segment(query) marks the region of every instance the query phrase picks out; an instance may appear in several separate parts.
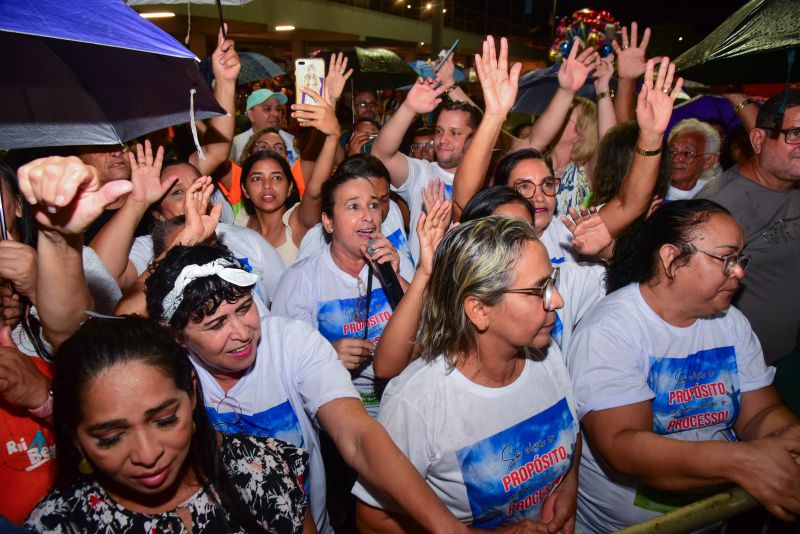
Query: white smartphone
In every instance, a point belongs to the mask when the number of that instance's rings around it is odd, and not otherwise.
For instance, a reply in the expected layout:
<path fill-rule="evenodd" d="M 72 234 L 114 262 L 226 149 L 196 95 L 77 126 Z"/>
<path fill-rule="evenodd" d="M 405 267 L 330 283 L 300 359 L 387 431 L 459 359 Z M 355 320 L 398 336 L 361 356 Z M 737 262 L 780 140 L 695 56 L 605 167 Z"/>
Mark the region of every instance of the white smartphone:
<path fill-rule="evenodd" d="M 325 63 L 323 59 L 319 58 L 300 58 L 295 61 L 295 102 L 298 104 L 317 104 L 316 100 L 302 92 L 300 88 L 308 88 L 322 95 L 325 81 Z"/>

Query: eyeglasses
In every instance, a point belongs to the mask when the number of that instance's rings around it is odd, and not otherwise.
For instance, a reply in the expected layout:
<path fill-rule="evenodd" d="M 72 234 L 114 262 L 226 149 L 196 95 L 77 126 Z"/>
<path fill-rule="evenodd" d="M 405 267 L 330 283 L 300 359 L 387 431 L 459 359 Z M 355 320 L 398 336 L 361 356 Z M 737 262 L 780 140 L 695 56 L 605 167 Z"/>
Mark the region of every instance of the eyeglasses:
<path fill-rule="evenodd" d="M 784 133 L 785 144 L 795 145 L 800 144 L 800 128 L 779 129 L 775 128 L 762 128 L 777 134 Z"/>
<path fill-rule="evenodd" d="M 543 305 L 546 310 L 550 310 L 553 298 L 558 281 L 559 275 L 559 268 L 554 268 L 550 276 L 542 286 L 526 288 L 505 289 L 502 293 L 513 293 L 533 295 L 542 297 L 543 301 Z"/>
<path fill-rule="evenodd" d="M 560 179 L 552 177 L 547 177 L 542 180 L 541 184 L 536 184 L 529 178 L 518 179 L 515 183 L 514 188 L 520 194 L 527 199 L 534 197 L 536 192 L 537 187 L 540 187 L 544 195 L 551 197 L 555 197 L 558 192 L 560 185 Z"/>
<path fill-rule="evenodd" d="M 262 151 L 271 150 L 283 155 L 287 154 L 286 153 L 286 148 L 285 144 L 281 143 L 277 143 L 273 145 L 263 142 L 258 142 L 253 145 L 252 153 Z"/>
<path fill-rule="evenodd" d="M 411 152 L 419 152 L 424 149 L 429 150 L 433 150 L 434 146 L 434 140 L 430 140 L 423 143 L 414 143 L 410 145 Z"/>
<path fill-rule="evenodd" d="M 707 153 L 702 153 L 698 154 L 693 151 L 688 151 L 668 150 L 668 154 L 671 160 L 683 160 L 688 162 L 692 161 L 698 157 L 710 155 Z"/>
<path fill-rule="evenodd" d="M 722 262 L 722 271 L 724 275 L 729 277 L 733 275 L 735 267 L 737 266 L 741 267 L 742 271 L 746 271 L 748 265 L 751 258 L 751 255 L 731 254 L 722 256 L 711 253 L 704 250 L 698 249 L 695 247 L 691 247 L 691 252 L 699 252 Z"/>
<path fill-rule="evenodd" d="M 240 433 L 244 430 L 241 425 L 242 421 L 242 407 L 236 398 L 225 395 L 217 404 L 216 413 L 218 417 L 217 421 L 213 422 L 212 426 L 216 431 L 224 433 Z"/>
<path fill-rule="evenodd" d="M 366 108 L 368 107 L 373 108 L 377 108 L 378 103 L 373 101 L 365 102 L 361 101 L 363 102 L 359 102 L 355 103 L 355 106 L 359 108 Z"/>

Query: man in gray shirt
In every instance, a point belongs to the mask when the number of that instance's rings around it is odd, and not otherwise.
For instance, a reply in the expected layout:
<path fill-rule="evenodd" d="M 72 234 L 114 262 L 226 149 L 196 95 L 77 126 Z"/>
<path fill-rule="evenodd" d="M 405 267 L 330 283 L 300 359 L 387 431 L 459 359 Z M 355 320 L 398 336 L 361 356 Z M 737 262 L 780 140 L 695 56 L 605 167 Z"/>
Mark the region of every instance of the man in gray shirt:
<path fill-rule="evenodd" d="M 743 227 L 747 242 L 744 253 L 753 256 L 734 303 L 748 318 L 763 347 L 766 360 L 771 363 L 792 350 L 797 345 L 800 328 L 800 215 L 800 91 L 794 90 L 780 93 L 769 100 L 759 111 L 755 128 L 750 131 L 750 139 L 755 155 L 750 159 L 729 170 L 698 193 L 697 197 L 716 201 L 728 209 Z"/>

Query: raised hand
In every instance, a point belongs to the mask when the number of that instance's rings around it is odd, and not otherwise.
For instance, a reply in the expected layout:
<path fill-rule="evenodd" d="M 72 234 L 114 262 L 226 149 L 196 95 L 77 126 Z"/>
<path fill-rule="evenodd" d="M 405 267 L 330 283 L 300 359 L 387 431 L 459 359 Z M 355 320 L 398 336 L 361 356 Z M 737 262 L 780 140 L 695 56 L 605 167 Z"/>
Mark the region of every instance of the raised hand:
<path fill-rule="evenodd" d="M 323 90 L 324 97 L 310 89 L 303 87 L 301 91 L 316 101 L 316 104 L 296 104 L 292 105 L 292 117 L 303 120 L 299 122 L 301 127 L 315 127 L 321 132 L 327 135 L 334 135 L 339 136 L 341 132 L 341 128 L 330 99 L 327 86 Z"/>
<path fill-rule="evenodd" d="M 437 87 L 434 79 L 428 79 L 418 78 L 416 82 L 412 87 L 402 105 L 407 106 L 417 114 L 422 114 L 431 112 L 440 104 L 442 100 L 439 96 L 448 88 L 443 85 Z"/>
<path fill-rule="evenodd" d="M 10 336 L 11 329 L 7 326 L 0 328 L 0 398 L 12 406 L 28 409 L 35 409 L 45 404 L 48 398 L 49 381 L 39 370 L 30 357 L 19 351 Z"/>
<path fill-rule="evenodd" d="M 583 43 L 579 39 L 575 39 L 568 57 L 563 61 L 558 73 L 558 79 L 560 88 L 575 93 L 583 86 L 590 72 L 596 65 L 600 55 L 591 47 L 584 49 L 579 55 L 578 50 Z"/>
<path fill-rule="evenodd" d="M 328 73 L 325 80 L 325 87 L 328 91 L 330 99 L 329 101 L 332 105 L 339 99 L 344 89 L 346 82 L 353 73 L 353 69 L 347 69 L 348 63 L 348 59 L 342 52 L 331 54 Z"/>
<path fill-rule="evenodd" d="M 37 260 L 37 253 L 35 249 L 27 245 L 9 239 L 0 241 L 0 278 L 11 282 L 16 293 L 26 297 L 35 304 L 36 300 Z M 17 309 L 20 304 L 17 300 Z"/>
<path fill-rule="evenodd" d="M 582 255 L 595 256 L 611 245 L 613 239 L 607 226 L 602 217 L 597 211 L 595 207 L 588 209 L 582 205 L 579 211 L 574 208 L 569 208 L 569 216 L 561 216 L 562 221 L 574 236 L 572 243 L 578 253 Z"/>
<path fill-rule="evenodd" d="M 204 176 L 195 180 L 185 194 L 185 216 L 186 222 L 183 228 L 171 243 L 170 247 L 177 245 L 192 246 L 206 241 L 214 232 L 219 222 L 222 209 L 221 204 L 216 204 L 208 215 L 206 213 L 214 188 L 211 177 Z"/>
<path fill-rule="evenodd" d="M 22 306 L 19 295 L 11 288 L 4 285 L 0 285 L 0 327 L 8 326 L 12 329 L 18 325 L 21 319 L 22 313 Z"/>
<path fill-rule="evenodd" d="M 683 85 L 683 78 L 679 77 L 675 83 L 674 87 L 672 86 L 675 70 L 675 65 L 669 62 L 669 58 L 665 57 L 661 59 L 658 76 L 653 80 L 654 63 L 652 59 L 647 61 L 644 81 L 637 101 L 636 114 L 637 122 L 642 132 L 650 134 L 663 135 L 669 122 L 675 101 Z"/>
<path fill-rule="evenodd" d="M 610 81 L 614 73 L 614 54 L 609 54 L 606 58 L 601 58 L 596 62 L 595 69 L 593 73 L 593 76 L 595 87 L 600 91 L 608 90 L 610 85 Z"/>
<path fill-rule="evenodd" d="M 421 193 L 423 204 L 423 212 L 428 213 L 429 209 L 431 209 L 436 202 L 441 202 L 445 200 L 445 185 L 443 181 L 437 178 L 429 181 L 426 186 L 422 189 Z"/>
<path fill-rule="evenodd" d="M 333 343 L 333 346 L 336 351 L 338 356 L 344 367 L 350 370 L 358 369 L 373 353 L 374 347 L 369 341 L 358 338 L 342 338 Z"/>
<path fill-rule="evenodd" d="M 378 238 L 372 245 L 373 254 L 369 253 L 365 245 L 361 245 L 361 249 L 362 253 L 367 260 L 371 261 L 375 264 L 379 264 L 390 263 L 395 273 L 399 273 L 400 263 L 400 257 L 397 250 L 388 239 L 380 233 L 372 233 L 370 240 Z"/>
<path fill-rule="evenodd" d="M 493 37 L 489 35 L 483 43 L 482 55 L 475 54 L 475 66 L 481 85 L 485 102 L 485 114 L 488 115 L 505 117 L 513 106 L 517 95 L 519 76 L 521 69 L 521 63 L 515 63 L 509 71 L 508 64 L 508 46 L 506 38 L 501 38 L 499 57 L 497 56 Z"/>
<path fill-rule="evenodd" d="M 455 72 L 454 55 L 452 53 L 445 61 L 436 73 L 436 77 L 440 83 L 447 87 L 449 87 L 455 83 Z M 434 66 L 434 62 L 429 61 L 432 71 Z M 446 50 L 442 50 L 439 57 L 443 54 L 447 52 Z"/>
<path fill-rule="evenodd" d="M 212 70 L 214 77 L 217 81 L 225 81 L 235 83 L 239 73 L 241 65 L 239 56 L 235 49 L 235 44 L 233 40 L 224 38 L 222 29 L 219 29 L 217 46 L 211 57 Z M 227 23 L 225 27 L 227 33 Z"/>
<path fill-rule="evenodd" d="M 645 73 L 646 61 L 646 51 L 650 38 L 651 32 L 649 28 L 645 28 L 640 43 L 638 40 L 638 27 L 636 22 L 632 22 L 630 32 L 630 41 L 628 37 L 628 31 L 626 27 L 622 27 L 622 46 L 616 40 L 612 41 L 612 46 L 617 56 L 618 66 L 618 74 L 621 79 L 637 79 Z"/>
<path fill-rule="evenodd" d="M 432 271 L 432 262 L 435 251 L 449 227 L 452 214 L 452 207 L 451 202 L 442 198 L 437 200 L 432 204 L 427 206 L 426 211 L 420 215 L 416 229 L 420 245 L 420 259 L 418 267 L 426 274 L 430 275 Z"/>
<path fill-rule="evenodd" d="M 347 145 L 347 155 L 349 156 L 358 154 L 362 153 L 362 147 L 368 142 L 371 135 L 374 135 L 368 130 L 359 130 L 351 136 L 350 140 Z"/>
<path fill-rule="evenodd" d="M 91 224 L 107 207 L 132 190 L 133 186 L 128 180 L 115 180 L 102 185 L 96 169 L 83 163 L 79 158 L 72 156 L 67 158 L 54 156 L 35 160 L 21 167 L 18 171 L 18 178 L 20 190 L 25 198 L 34 208 L 36 220 L 41 230 L 54 232 L 65 235 L 82 235 Z"/>
<path fill-rule="evenodd" d="M 144 147 L 140 144 L 136 144 L 136 156 L 132 151 L 128 153 L 131 166 L 131 181 L 133 188 L 129 196 L 128 201 L 138 202 L 148 207 L 162 198 L 177 180 L 177 176 L 173 176 L 161 183 L 160 174 L 163 161 L 163 147 L 159 147 L 154 158 L 150 142 L 146 139 Z"/>

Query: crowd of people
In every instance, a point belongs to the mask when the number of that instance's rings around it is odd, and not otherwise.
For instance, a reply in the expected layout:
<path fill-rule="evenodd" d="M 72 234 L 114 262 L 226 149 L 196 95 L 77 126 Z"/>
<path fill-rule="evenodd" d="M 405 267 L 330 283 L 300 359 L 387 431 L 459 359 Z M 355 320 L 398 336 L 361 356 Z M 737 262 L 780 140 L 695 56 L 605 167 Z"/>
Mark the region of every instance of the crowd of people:
<path fill-rule="evenodd" d="M 352 70 L 342 54 L 333 54 L 321 90 L 301 89 L 315 102 L 289 105 L 285 94 L 258 86 L 236 110 L 239 60 L 234 43 L 220 34 L 212 59 L 215 97 L 227 113 L 198 125 L 202 147 L 195 152 L 140 139 L 129 147 L 72 147 L 32 159 L 22 150 L 0 160 L 5 239 L 0 242 L 0 426 L 6 441 L 0 452 L 0 529 L 40 532 L 97 532 L 453 533 L 484 529 L 508 533 L 607 533 L 632 525 L 738 484 L 781 521 L 800 516 L 800 420 L 777 392 L 773 364 L 799 358 L 800 265 L 800 91 L 787 89 L 760 105 L 743 94 L 726 94 L 751 145 L 734 151 L 735 131 L 691 117 L 669 126 L 683 83 L 669 58 L 647 59 L 650 29 L 624 28 L 607 58 L 577 41 L 559 67 L 557 87 L 543 114 L 512 136 L 504 126 L 517 96 L 521 65 L 508 62 L 508 42 L 487 37 L 474 61 L 481 91 L 467 91 L 455 82 L 452 57 L 432 79 L 420 79 L 382 111 L 377 93 L 356 89 L 344 95 Z M 336 119 L 343 95 L 353 106 L 347 122 Z M 596 101 L 575 96 L 586 83 L 594 83 Z M 249 128 L 236 135 L 237 111 L 249 120 Z"/>

